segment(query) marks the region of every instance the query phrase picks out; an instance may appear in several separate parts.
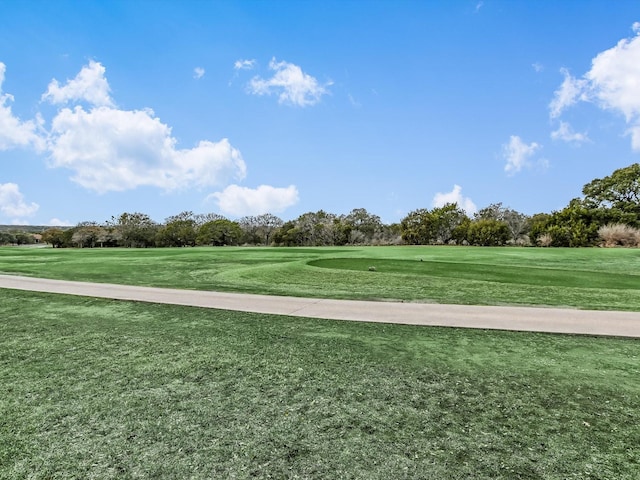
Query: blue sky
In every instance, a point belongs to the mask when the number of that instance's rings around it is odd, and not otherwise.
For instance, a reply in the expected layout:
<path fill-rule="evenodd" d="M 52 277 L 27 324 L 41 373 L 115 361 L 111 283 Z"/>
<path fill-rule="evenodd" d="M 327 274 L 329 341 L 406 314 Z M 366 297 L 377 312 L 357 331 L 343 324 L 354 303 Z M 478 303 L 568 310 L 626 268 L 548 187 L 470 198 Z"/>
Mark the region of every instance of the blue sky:
<path fill-rule="evenodd" d="M 269 212 L 287 220 L 320 208 L 339 215 L 363 207 L 387 223 L 397 222 L 410 211 L 456 201 L 470 213 L 497 201 L 526 214 L 559 210 L 580 193 L 583 184 L 640 160 L 640 1 L 320 1 L 7 1 L 3 2 L 0 18 L 0 223 L 51 225 L 106 220 L 123 212 L 145 212 L 158 221 L 185 210 L 220 213 L 232 219 Z"/>

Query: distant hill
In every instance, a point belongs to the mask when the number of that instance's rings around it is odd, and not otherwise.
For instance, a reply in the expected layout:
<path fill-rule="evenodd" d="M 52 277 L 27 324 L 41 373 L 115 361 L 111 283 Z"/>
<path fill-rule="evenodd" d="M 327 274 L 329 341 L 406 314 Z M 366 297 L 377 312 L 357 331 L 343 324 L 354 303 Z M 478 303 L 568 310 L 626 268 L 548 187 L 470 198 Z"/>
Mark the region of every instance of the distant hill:
<path fill-rule="evenodd" d="M 54 227 L 48 226 L 26 225 L 0 225 L 0 232 L 13 232 L 36 233 L 41 233 L 46 230 Z M 60 228 L 61 230 L 65 230 L 74 227 L 70 226 L 62 226 L 54 228 Z"/>

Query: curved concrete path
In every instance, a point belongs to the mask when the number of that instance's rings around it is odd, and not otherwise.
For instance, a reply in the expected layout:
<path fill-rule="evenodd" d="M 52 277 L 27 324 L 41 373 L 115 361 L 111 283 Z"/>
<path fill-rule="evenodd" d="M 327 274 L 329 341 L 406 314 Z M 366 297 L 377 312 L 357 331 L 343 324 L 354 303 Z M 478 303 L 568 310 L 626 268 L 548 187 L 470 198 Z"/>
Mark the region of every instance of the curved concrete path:
<path fill-rule="evenodd" d="M 640 312 L 596 311 L 567 309 L 500 306 L 476 306 L 385 302 L 319 299 L 172 289 L 66 281 L 6 275 L 0 275 L 0 288 L 75 295 L 101 298 L 170 304 L 229 310 L 316 318 L 402 324 L 559 333 L 636 337 L 640 338 Z"/>

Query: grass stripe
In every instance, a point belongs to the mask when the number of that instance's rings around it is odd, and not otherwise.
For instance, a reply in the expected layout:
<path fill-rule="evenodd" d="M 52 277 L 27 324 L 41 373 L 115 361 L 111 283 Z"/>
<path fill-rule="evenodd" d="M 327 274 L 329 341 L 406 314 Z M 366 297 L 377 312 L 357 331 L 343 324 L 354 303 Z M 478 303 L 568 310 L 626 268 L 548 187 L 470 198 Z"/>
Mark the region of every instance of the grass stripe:
<path fill-rule="evenodd" d="M 0 478 L 332 478 L 527 479 L 549 478 L 634 479 L 640 466 L 640 416 L 639 348 L 637 340 L 542 334 L 479 331 L 326 321 L 0 290 Z"/>

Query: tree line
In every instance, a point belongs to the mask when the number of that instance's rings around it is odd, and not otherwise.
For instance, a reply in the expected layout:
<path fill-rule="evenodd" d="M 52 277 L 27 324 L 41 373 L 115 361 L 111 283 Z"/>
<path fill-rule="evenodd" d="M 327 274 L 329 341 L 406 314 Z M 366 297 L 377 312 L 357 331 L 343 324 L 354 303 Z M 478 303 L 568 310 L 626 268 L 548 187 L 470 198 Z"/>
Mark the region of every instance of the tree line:
<path fill-rule="evenodd" d="M 471 219 L 454 203 L 430 210 L 420 209 L 409 213 L 401 222 L 402 240 L 409 244 L 463 244 L 493 246 L 509 244 L 566 247 L 581 247 L 598 245 L 613 246 L 640 246 L 640 164 L 635 164 L 616 170 L 607 177 L 594 179 L 582 188 L 583 197 L 572 199 L 564 209 L 550 213 L 542 213 L 528 216 L 499 204 L 493 204 L 479 211 Z"/>
<path fill-rule="evenodd" d="M 29 245 L 37 243 L 39 239 L 37 236 L 37 234 L 26 232 L 20 229 L 13 228 L 13 229 L 5 231 L 0 231 L 0 245 Z"/>
<path fill-rule="evenodd" d="M 285 222 L 281 218 L 269 213 L 256 216 L 247 216 L 235 221 L 215 213 L 198 214 L 188 211 L 169 217 L 162 223 L 157 223 L 144 213 L 123 213 L 102 224 L 94 222 L 83 222 L 74 227 L 65 229 L 53 227 L 42 232 L 42 240 L 56 247 L 75 247 L 82 248 L 105 247 L 182 247 L 202 245 L 214 246 L 237 245 L 272 245 L 303 246 L 373 244 L 401 243 L 398 227 L 383 225 L 379 217 L 371 214 L 364 209 L 355 209 L 347 215 L 335 215 L 322 211 L 305 213 L 295 220 Z"/>
<path fill-rule="evenodd" d="M 103 223 L 83 222 L 72 228 L 48 228 L 42 232 L 42 240 L 56 247 L 181 247 L 201 245 L 219 246 L 232 245 L 323 246 L 358 245 L 413 245 L 446 244 L 487 246 L 518 245 L 572 247 L 603 245 L 640 246 L 640 163 L 619 169 L 603 179 L 595 179 L 583 187 L 581 198 L 573 198 L 563 210 L 529 216 L 498 203 L 492 204 L 469 216 L 455 202 L 431 209 L 422 208 L 410 212 L 399 223 L 383 224 L 381 218 L 360 207 L 343 216 L 323 211 L 304 213 L 294 220 L 285 221 L 272 214 L 245 217 L 232 221 L 216 213 L 198 214 L 188 211 L 169 217 L 162 223 L 157 223 L 144 213 L 124 213 Z"/>

